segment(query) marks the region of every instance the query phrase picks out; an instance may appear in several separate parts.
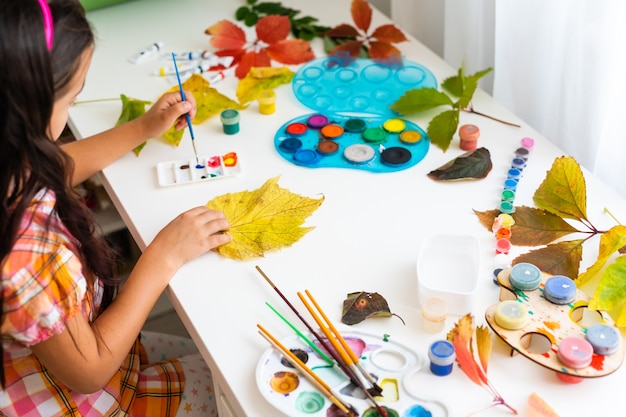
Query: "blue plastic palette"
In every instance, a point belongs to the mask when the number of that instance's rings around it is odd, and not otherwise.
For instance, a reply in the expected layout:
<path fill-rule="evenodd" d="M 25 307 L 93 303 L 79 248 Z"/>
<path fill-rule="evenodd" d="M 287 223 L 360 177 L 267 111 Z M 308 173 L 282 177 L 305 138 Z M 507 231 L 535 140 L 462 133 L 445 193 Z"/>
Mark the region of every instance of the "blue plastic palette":
<path fill-rule="evenodd" d="M 311 168 L 331 167 L 361 169 L 373 172 L 390 172 L 399 171 L 413 166 L 422 160 L 428 152 L 430 142 L 426 133 L 416 124 L 404 119 L 393 117 L 344 115 L 335 113 L 327 114 L 316 113 L 297 117 L 286 123 L 276 133 L 274 141 L 276 150 L 285 159 L 294 164 Z"/>

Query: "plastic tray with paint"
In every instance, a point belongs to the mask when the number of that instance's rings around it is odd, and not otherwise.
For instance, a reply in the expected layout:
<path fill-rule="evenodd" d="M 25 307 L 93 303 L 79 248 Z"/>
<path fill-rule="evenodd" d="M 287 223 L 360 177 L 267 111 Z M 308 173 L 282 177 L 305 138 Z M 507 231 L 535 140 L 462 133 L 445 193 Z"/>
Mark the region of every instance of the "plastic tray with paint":
<path fill-rule="evenodd" d="M 410 376 L 421 369 L 426 361 L 410 349 L 396 342 L 360 332 L 346 332 L 342 336 L 360 358 L 359 362 L 375 379 L 383 391 L 382 397 L 374 397 L 377 403 L 387 411 L 390 417 L 415 416 L 445 417 L 449 414 L 444 405 L 438 402 L 425 401 L 414 396 L 414 389 L 406 385 Z M 263 353 L 258 363 L 256 371 L 257 384 L 263 396 L 275 407 L 290 417 L 339 417 L 345 415 L 339 408 L 323 395 L 302 375 L 285 360 L 281 354 L 271 347 Z M 343 403 L 351 406 L 363 417 L 379 416 L 379 412 L 365 394 L 345 377 L 329 365 L 311 348 L 297 336 L 294 335 L 283 339 L 281 343 L 298 357 L 325 382 Z"/>
<path fill-rule="evenodd" d="M 584 378 L 605 376 L 617 370 L 622 364 L 624 357 L 624 345 L 621 335 L 608 313 L 600 310 L 596 311 L 588 309 L 588 296 L 577 288 L 569 278 L 562 276 L 554 276 L 541 271 L 533 265 L 521 263 L 500 271 L 496 277 L 500 288 L 500 302 L 486 309 L 485 317 L 492 330 L 507 344 L 511 347 L 511 354 L 520 353 L 537 364 L 557 372 L 558 376 L 566 382 L 579 382 Z M 601 331 L 599 344 L 591 345 L 590 329 L 597 329 Z M 574 361 L 565 360 L 564 352 L 569 349 Z M 587 358 L 585 363 L 577 363 L 576 356 L 583 360 L 583 352 Z M 585 346 L 589 346 L 587 354 L 583 351 Z M 596 353 L 597 349 L 606 351 L 600 354 Z M 601 347 L 606 343 L 610 343 L 610 351 L 608 346 Z M 567 343 L 574 341 L 574 346 Z"/>
<path fill-rule="evenodd" d="M 240 167 L 237 155 L 234 151 L 223 155 L 216 155 L 200 158 L 198 164 L 193 160 L 179 160 L 163 162 L 157 164 L 157 174 L 159 186 L 168 186 L 195 183 L 230 177 L 237 175 L 240 171 Z"/>
<path fill-rule="evenodd" d="M 413 166 L 422 160 L 428 152 L 430 141 L 425 131 L 413 122 L 397 117 L 343 115 L 334 113 L 330 114 L 315 113 L 298 117 L 284 124 L 277 132 L 274 140 L 275 148 L 283 158 L 294 164 L 311 168 L 324 167 L 333 167 L 359 169 L 375 172 L 392 172 L 402 170 Z"/>
<path fill-rule="evenodd" d="M 350 112 L 369 113 L 388 116 L 395 115 L 389 106 L 399 99 L 407 90 L 426 87 L 437 88 L 437 82 L 432 72 L 422 65 L 404 59 L 400 56 L 387 60 L 375 60 L 342 56 L 330 56 L 313 60 L 302 66 L 295 75 L 292 82 L 293 91 L 300 102 L 316 112 Z"/>

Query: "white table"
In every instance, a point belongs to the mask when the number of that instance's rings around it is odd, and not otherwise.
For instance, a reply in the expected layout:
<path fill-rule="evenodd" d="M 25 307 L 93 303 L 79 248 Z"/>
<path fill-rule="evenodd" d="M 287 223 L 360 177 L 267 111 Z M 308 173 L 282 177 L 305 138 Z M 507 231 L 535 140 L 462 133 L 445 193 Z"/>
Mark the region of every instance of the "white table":
<path fill-rule="evenodd" d="M 348 293 L 356 291 L 378 292 L 388 300 L 391 310 L 404 318 L 406 326 L 395 318 L 367 320 L 354 328 L 376 334 L 387 334 L 425 356 L 430 343 L 445 336 L 424 333 L 417 298 L 416 258 L 423 238 L 429 234 L 452 233 L 476 235 L 480 244 L 479 274 L 480 284 L 474 314 L 478 323 L 484 325 L 484 310 L 498 301 L 498 290 L 491 281 L 494 267 L 494 238 L 479 223 L 472 210 L 496 209 L 505 173 L 522 136 L 533 137 L 536 142 L 514 203 L 533 206 L 532 195 L 561 151 L 485 94 L 477 91 L 474 102 L 476 109 L 502 119 L 522 124 L 521 128 L 509 127 L 475 115 L 462 114 L 461 123 L 476 123 L 483 131 L 478 145 L 488 147 L 495 167 L 485 180 L 442 183 L 430 180 L 425 174 L 460 154 L 457 137 L 446 153 L 432 145 L 426 158 L 416 166 L 400 172 L 379 174 L 347 169 L 308 169 L 285 162 L 274 149 L 273 138 L 278 128 L 292 118 L 313 113 L 296 100 L 289 85 L 277 89 L 277 112 L 270 116 L 260 115 L 255 103 L 241 113 L 241 132 L 232 136 L 223 134 L 219 116 L 195 127 L 197 147 L 201 156 L 237 151 L 243 172 L 232 178 L 183 186 L 159 187 L 155 167 L 159 162 L 193 157 L 188 132 L 177 149 L 158 140 L 151 141 L 138 157 L 130 153 L 103 171 L 104 185 L 140 248 L 144 248 L 164 225 L 181 212 L 226 193 L 257 189 L 268 179 L 280 175 L 280 186 L 307 197 L 326 196 L 323 204 L 305 223 L 316 228 L 293 246 L 254 261 L 241 262 L 222 258 L 212 252 L 182 267 L 166 290 L 179 316 L 212 369 L 218 391 L 220 416 L 267 416 L 281 414 L 262 397 L 255 381 L 255 367 L 269 345 L 256 333 L 259 322 L 280 338 L 292 334 L 264 304 L 268 301 L 297 323 L 285 304 L 254 269 L 258 264 L 295 305 L 300 305 L 295 292 L 309 290 L 338 325 L 342 301 Z M 234 12 L 241 3 L 211 0 L 138 0 L 88 13 L 99 38 L 88 80 L 78 101 L 117 97 L 121 94 L 150 101 L 171 86 L 163 79 L 149 75 L 158 64 L 129 65 L 126 59 L 141 48 L 158 40 L 165 42 L 167 50 L 183 51 L 210 48 L 204 30 L 224 17 L 234 22 Z M 497 339 L 490 359 L 489 378 L 507 401 L 524 414 L 527 397 L 535 391 L 563 416 L 622 415 L 626 407 L 623 401 L 624 366 L 612 375 L 573 385 L 560 384 L 554 374 L 519 355 L 510 358 L 507 347 Z M 446 378 L 435 377 L 426 370 L 419 374 L 420 392 L 426 397 L 445 399 L 453 416 L 462 416 L 487 405 L 492 400 L 485 390 L 473 384 L 457 369 Z M 76 105 L 70 112 L 71 129 L 80 139 L 113 126 L 121 111 L 120 101 Z M 626 219 L 626 202 L 586 172 L 589 217 L 598 225 L 609 227 L 614 223 L 602 211 L 608 206 L 617 218 Z M 348 0 L 284 1 L 328 26 L 351 21 Z M 429 68 L 440 81 L 456 72 L 416 40 L 398 45 L 406 57 Z M 215 87 L 230 97 L 235 97 L 236 80 L 232 75 Z M 589 244 L 582 264 L 588 265 L 596 258 L 595 250 Z M 494 407 L 481 416 L 509 415 L 503 407 Z M 375 11 L 372 28 L 388 21 L 383 15 Z M 425 128 L 432 115 L 409 118 Z M 318 57 L 322 55 L 320 40 L 313 42 Z M 447 330 L 459 317 L 449 316 Z"/>

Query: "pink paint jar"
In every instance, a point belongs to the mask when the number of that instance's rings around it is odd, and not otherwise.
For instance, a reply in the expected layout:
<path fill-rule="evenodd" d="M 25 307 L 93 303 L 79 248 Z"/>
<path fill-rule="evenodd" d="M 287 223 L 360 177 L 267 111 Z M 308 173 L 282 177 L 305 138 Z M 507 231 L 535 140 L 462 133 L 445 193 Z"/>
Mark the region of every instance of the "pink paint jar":
<path fill-rule="evenodd" d="M 478 139 L 480 135 L 480 129 L 476 126 L 472 124 L 466 124 L 459 127 L 460 148 L 467 151 L 476 149 Z"/>
<path fill-rule="evenodd" d="M 581 369 L 585 368 L 591 364 L 594 350 L 592 345 L 585 339 L 575 336 L 564 338 L 558 345 L 557 358 L 564 366 L 575 369 Z M 562 381 L 568 383 L 577 383 L 582 382 L 583 378 L 570 374 L 558 372 L 557 377 Z"/>

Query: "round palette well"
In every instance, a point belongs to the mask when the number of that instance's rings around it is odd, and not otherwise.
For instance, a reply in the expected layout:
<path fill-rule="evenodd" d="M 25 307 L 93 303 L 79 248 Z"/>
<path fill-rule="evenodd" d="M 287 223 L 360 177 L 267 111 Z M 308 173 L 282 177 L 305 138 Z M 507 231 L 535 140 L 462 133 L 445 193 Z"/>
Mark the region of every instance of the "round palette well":
<path fill-rule="evenodd" d="M 426 132 L 414 123 L 397 117 L 340 115 L 315 113 L 294 118 L 279 128 L 274 139 L 275 148 L 283 158 L 294 164 L 311 168 L 330 167 L 359 169 L 375 172 L 393 172 L 402 170 L 413 166 L 422 160 L 428 152 L 430 141 Z"/>
<path fill-rule="evenodd" d="M 426 87 L 437 88 L 437 81 L 432 72 L 422 65 L 401 58 L 385 60 L 375 60 L 345 56 L 331 56 L 315 59 L 302 66 L 294 76 L 292 83 L 294 93 L 301 103 L 318 112 L 349 112 L 369 113 L 387 116 L 395 115 L 389 106 L 399 99 L 407 90 Z"/>
<path fill-rule="evenodd" d="M 418 400 L 411 395 L 412 389 L 404 386 L 405 376 L 413 374 L 424 366 L 425 360 L 410 349 L 394 341 L 385 341 L 380 337 L 360 332 L 345 332 L 343 336 L 360 358 L 359 362 L 377 381 L 383 390 L 383 397 L 376 397 L 377 403 L 388 410 L 390 416 L 425 415 L 429 411 L 433 417 L 441 417 L 449 415 L 444 405 L 434 402 L 425 402 Z M 326 417 L 338 411 L 328 398 L 324 397 L 304 376 L 284 361 L 282 355 L 272 348 L 268 348 L 262 355 L 257 365 L 256 374 L 257 385 L 262 395 L 275 407 L 287 415 L 294 417 Z M 282 344 L 300 358 L 306 358 L 305 364 L 337 393 L 337 397 L 346 404 L 352 405 L 361 416 L 379 414 L 372 411 L 373 406 L 363 393 L 344 376 L 332 368 L 310 347 L 295 334 L 281 340 Z"/>

